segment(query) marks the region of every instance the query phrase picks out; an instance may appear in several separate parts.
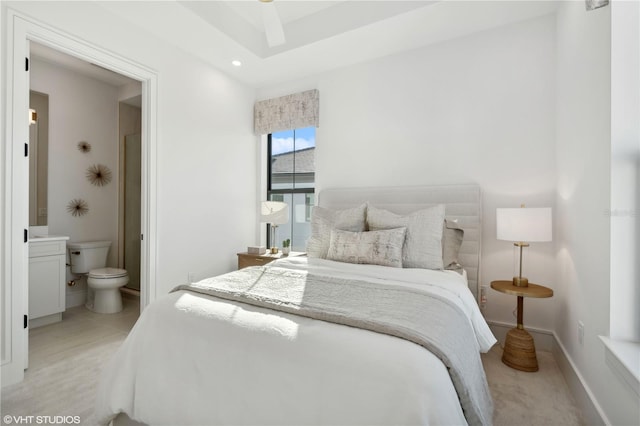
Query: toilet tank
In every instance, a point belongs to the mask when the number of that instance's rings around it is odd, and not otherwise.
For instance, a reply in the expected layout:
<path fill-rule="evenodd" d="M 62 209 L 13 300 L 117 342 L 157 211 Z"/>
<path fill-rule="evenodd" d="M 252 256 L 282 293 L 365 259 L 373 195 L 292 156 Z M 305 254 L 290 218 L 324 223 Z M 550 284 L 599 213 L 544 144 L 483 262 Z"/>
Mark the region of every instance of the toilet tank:
<path fill-rule="evenodd" d="M 69 256 L 71 267 L 71 273 L 84 274 L 89 272 L 93 269 L 102 268 L 106 267 L 108 251 L 111 245 L 111 241 L 97 241 L 95 242 L 89 242 L 67 243 L 67 247 L 69 251 Z"/>

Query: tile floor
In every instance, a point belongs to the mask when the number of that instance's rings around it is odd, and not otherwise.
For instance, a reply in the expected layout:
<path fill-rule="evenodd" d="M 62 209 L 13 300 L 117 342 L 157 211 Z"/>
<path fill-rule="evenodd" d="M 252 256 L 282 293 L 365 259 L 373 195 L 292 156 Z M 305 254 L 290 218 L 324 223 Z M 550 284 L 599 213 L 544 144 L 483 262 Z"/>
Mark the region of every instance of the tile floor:
<path fill-rule="evenodd" d="M 2 403 L 0 407 L 2 415 L 25 416 L 79 416 L 82 425 L 93 425 L 93 401 L 102 364 L 109 359 L 125 338 L 139 316 L 139 299 L 123 298 L 124 310 L 117 314 L 100 314 L 94 313 L 81 306 L 68 309 L 63 315 L 64 321 L 30 330 L 29 367 L 25 372 L 25 378 L 23 382 L 2 389 Z"/>

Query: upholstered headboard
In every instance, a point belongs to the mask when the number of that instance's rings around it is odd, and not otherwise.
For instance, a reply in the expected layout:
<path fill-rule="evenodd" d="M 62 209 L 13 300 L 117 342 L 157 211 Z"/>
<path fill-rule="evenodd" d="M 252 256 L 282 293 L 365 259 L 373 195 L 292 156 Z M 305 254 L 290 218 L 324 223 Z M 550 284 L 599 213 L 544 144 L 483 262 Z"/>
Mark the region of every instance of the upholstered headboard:
<path fill-rule="evenodd" d="M 459 261 L 467 272 L 469 288 L 477 299 L 480 274 L 481 232 L 481 192 L 478 185 L 444 185 L 440 186 L 381 187 L 375 188 L 346 188 L 324 189 L 318 194 L 318 202 L 321 207 L 340 209 L 358 206 L 365 202 L 369 202 L 373 205 L 400 214 L 406 214 L 424 208 L 438 204 L 444 204 L 446 208 L 446 217 L 450 219 L 457 219 L 459 225 L 464 231 L 464 237 L 459 256 Z"/>

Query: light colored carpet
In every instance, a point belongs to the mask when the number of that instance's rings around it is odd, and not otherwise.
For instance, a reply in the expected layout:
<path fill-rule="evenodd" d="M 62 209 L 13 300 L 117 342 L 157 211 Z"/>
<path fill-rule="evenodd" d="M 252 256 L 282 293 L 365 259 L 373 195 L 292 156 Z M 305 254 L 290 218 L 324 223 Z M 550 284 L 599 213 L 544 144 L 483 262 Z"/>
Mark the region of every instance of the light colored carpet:
<path fill-rule="evenodd" d="M 30 366 L 23 382 L 1 389 L 2 395 L 1 415 L 26 416 L 79 416 L 82 425 L 94 425 L 93 408 L 98 376 L 102 365 L 109 359 L 124 339 L 136 320 L 139 312 L 137 300 L 125 299 L 125 309 L 119 314 L 106 315 L 93 313 L 82 307 L 71 308 L 65 312 L 63 322 L 30 330 Z M 538 352 L 540 372 L 528 373 L 513 370 L 500 362 L 501 350 L 497 344 L 483 359 L 495 405 L 494 422 L 496 426 L 535 425 L 581 425 L 581 417 L 565 382 L 551 354 L 546 352 Z"/>
<path fill-rule="evenodd" d="M 481 355 L 494 402 L 494 426 L 517 426 L 551 425 L 566 426 L 583 424 L 582 417 L 568 386 L 551 353 L 538 351 L 537 356 L 539 367 L 539 372 L 523 372 L 511 368 L 501 362 L 502 350 L 498 343 L 488 353 Z"/>

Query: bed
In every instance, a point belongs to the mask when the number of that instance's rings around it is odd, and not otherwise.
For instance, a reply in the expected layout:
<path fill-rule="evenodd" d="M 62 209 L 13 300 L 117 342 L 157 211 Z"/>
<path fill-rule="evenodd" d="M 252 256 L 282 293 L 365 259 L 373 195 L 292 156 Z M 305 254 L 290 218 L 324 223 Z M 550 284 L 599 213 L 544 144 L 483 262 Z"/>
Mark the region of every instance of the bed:
<path fill-rule="evenodd" d="M 100 423 L 166 425 L 279 424 L 492 424 L 492 403 L 479 354 L 488 351 L 495 341 L 476 304 L 480 247 L 480 189 L 474 185 L 405 188 L 326 190 L 320 193 L 318 211 L 331 215 L 347 213 L 344 220 L 324 221 L 314 210 L 314 233 L 309 243 L 310 256 L 278 260 L 266 266 L 248 268 L 180 287 L 147 307 L 118 352 L 102 372 L 96 403 L 96 417 Z M 417 235 L 411 225 L 386 227 L 376 222 L 376 208 L 384 221 L 404 220 L 415 212 L 443 211 L 433 219 L 455 221 L 464 232 L 456 264 L 451 270 L 396 266 L 410 263 L 407 228 Z M 355 211 L 358 218 L 363 205 L 368 229 L 352 230 L 348 224 Z M 369 244 L 363 265 L 363 240 Z M 446 221 L 440 223 L 440 239 L 446 228 Z"/>

